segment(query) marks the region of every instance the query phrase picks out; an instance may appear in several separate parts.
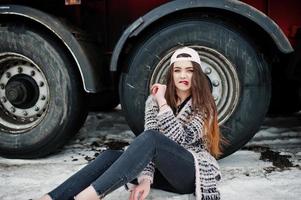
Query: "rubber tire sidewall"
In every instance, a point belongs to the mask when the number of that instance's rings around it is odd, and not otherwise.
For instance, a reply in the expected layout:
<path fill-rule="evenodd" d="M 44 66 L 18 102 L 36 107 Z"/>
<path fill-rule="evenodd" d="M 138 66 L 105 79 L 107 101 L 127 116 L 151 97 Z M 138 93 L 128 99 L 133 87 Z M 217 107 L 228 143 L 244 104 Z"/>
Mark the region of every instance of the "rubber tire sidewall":
<path fill-rule="evenodd" d="M 22 134 L 12 134 L 1 131 L 0 136 L 0 150 L 1 154 L 8 157 L 25 158 L 41 157 L 53 152 L 64 144 L 77 130 L 85 117 L 85 113 L 82 107 L 82 103 L 77 74 L 69 60 L 60 46 L 55 42 L 47 34 L 40 32 L 33 27 L 17 24 L 15 25 L 9 24 L 0 28 L 0 53 L 7 52 L 14 52 L 25 56 L 29 58 L 38 65 L 43 72 L 48 82 L 50 97 L 47 113 L 40 123 L 35 127 L 28 131 Z"/>
<path fill-rule="evenodd" d="M 189 20 L 176 21 L 167 25 L 160 27 L 140 40 L 127 63 L 129 67 L 128 72 L 122 74 L 120 83 L 120 96 L 121 104 L 130 127 L 137 135 L 143 131 L 144 117 L 144 112 L 145 101 L 149 93 L 149 82 L 154 68 L 165 54 L 178 46 L 187 45 L 199 45 L 208 47 L 216 50 L 225 56 L 234 66 L 238 75 L 240 83 L 240 94 L 239 101 L 234 111 L 228 120 L 220 127 L 223 134 L 229 141 L 230 145 L 225 147 L 224 156 L 231 154 L 240 148 L 254 136 L 264 118 L 269 104 L 271 87 L 269 70 L 263 56 L 250 41 L 252 41 L 240 31 L 221 20 L 215 19 L 191 19 Z"/>

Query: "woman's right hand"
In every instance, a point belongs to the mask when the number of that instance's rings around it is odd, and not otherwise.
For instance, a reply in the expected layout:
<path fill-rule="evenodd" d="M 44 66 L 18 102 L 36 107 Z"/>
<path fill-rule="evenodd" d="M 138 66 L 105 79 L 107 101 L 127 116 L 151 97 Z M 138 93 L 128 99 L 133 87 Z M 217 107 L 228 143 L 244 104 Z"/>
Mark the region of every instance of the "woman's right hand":
<path fill-rule="evenodd" d="M 146 198 L 150 191 L 150 182 L 147 180 L 143 180 L 139 185 L 135 186 L 131 189 L 131 192 L 129 200 L 144 200 Z"/>
<path fill-rule="evenodd" d="M 165 99 L 166 85 L 161 84 L 157 83 L 153 85 L 152 85 L 151 89 L 151 93 L 155 98 L 157 101 L 157 103 L 159 103 L 163 101 L 164 102 L 166 102 Z"/>

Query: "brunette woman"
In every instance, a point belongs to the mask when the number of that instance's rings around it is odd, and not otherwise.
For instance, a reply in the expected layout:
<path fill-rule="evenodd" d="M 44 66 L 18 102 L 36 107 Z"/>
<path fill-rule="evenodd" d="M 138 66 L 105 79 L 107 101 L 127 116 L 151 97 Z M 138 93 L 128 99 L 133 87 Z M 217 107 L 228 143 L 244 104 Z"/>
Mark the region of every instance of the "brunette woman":
<path fill-rule="evenodd" d="M 166 85 L 155 83 L 150 90 L 150 95 L 145 102 L 145 123 L 144 132 L 137 136 L 124 152 L 116 150 L 107 150 L 102 153 L 94 160 L 52 191 L 42 197 L 41 200 L 63 200 L 67 199 L 86 200 L 97 200 L 102 199 L 109 193 L 130 182 L 136 185 L 131 188 L 129 200 L 143 200 L 148 196 L 151 187 L 181 194 L 194 193 L 197 200 L 213 200 L 220 199 L 220 193 L 216 185 L 221 178 L 219 166 L 216 159 L 221 155 L 221 144 L 223 140 L 220 134 L 217 117 L 217 111 L 206 76 L 202 71 L 200 57 L 196 51 L 188 47 L 183 47 L 176 50 L 171 57 Z"/>

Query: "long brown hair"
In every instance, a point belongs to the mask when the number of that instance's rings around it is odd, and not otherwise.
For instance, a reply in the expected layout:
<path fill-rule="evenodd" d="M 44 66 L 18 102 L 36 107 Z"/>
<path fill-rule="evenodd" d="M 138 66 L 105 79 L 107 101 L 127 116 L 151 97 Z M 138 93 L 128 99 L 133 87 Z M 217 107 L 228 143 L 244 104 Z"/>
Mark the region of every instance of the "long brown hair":
<path fill-rule="evenodd" d="M 211 155 L 217 158 L 222 154 L 222 143 L 226 143 L 226 141 L 221 135 L 218 123 L 217 110 L 210 88 L 208 80 L 202 70 L 198 63 L 192 62 L 193 67 L 193 71 L 191 87 L 192 105 L 193 112 L 196 114 L 200 112 L 203 113 L 205 119 L 204 124 L 203 131 L 207 130 L 204 135 L 207 137 L 207 146 L 209 151 Z M 169 106 L 170 105 L 172 109 L 176 109 L 177 105 L 178 97 L 176 93 L 176 87 L 174 83 L 173 70 L 174 64 L 172 64 L 169 69 L 167 75 L 167 89 L 165 95 L 166 100 Z"/>

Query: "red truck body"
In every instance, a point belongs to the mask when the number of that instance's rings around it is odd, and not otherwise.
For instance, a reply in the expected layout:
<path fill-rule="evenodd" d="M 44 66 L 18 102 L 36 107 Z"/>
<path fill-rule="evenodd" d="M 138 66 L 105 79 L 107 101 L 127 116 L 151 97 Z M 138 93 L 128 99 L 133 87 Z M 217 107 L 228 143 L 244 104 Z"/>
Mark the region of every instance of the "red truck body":
<path fill-rule="evenodd" d="M 129 24 L 146 13 L 155 8 L 169 1 L 167 0 L 152 0 L 144 1 L 143 3 L 139 0 L 126 0 L 122 1 L 118 0 L 102 1 L 86 1 L 82 0 L 82 4 L 86 4 L 88 8 L 93 10 L 98 13 L 104 14 L 109 23 L 108 28 L 109 28 L 108 32 L 113 36 L 119 33 L 116 37 L 120 36 L 122 30 L 126 28 L 125 24 Z M 276 0 L 243 0 L 243 2 L 250 5 L 259 10 L 274 20 L 288 38 L 294 47 L 296 44 L 296 39 L 295 39 L 298 28 L 301 29 L 301 18 L 300 14 L 301 6 L 301 2 L 298 0 L 274 1 Z M 116 39 L 112 38 L 116 43 Z"/>
<path fill-rule="evenodd" d="M 268 16 L 275 21 L 275 22 L 281 29 L 288 38 L 294 47 L 296 44 L 296 36 L 297 30 L 301 28 L 301 16 L 300 12 L 301 8 L 301 2 L 297 0 L 277 1 L 269 0 L 244 0 L 244 2 L 254 7 L 264 13 Z"/>

